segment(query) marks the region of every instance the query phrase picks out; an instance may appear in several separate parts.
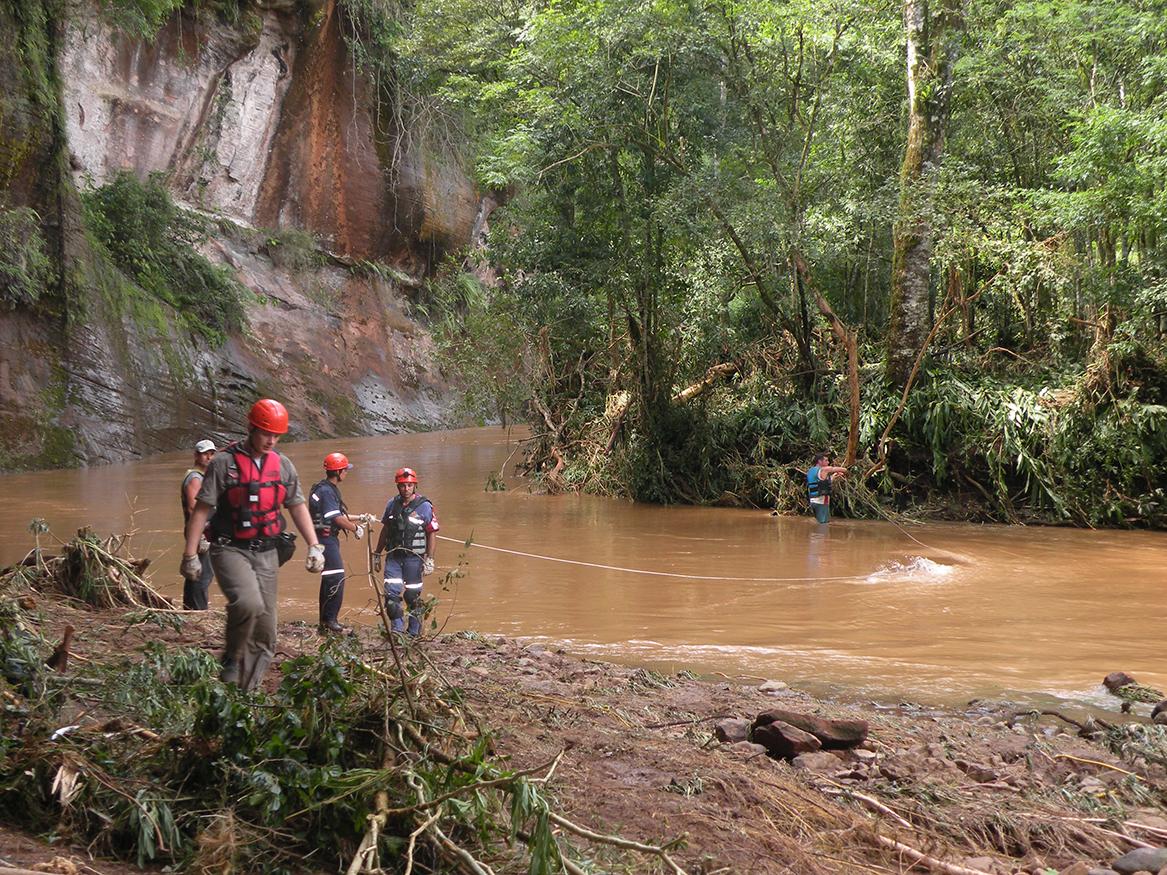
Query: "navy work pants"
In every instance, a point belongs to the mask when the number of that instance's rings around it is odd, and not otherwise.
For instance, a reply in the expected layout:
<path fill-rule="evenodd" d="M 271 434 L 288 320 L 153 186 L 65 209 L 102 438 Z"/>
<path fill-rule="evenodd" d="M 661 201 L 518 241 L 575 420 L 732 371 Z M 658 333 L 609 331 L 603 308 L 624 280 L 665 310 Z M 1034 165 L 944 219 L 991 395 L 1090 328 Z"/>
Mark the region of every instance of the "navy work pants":
<path fill-rule="evenodd" d="M 423 606 L 419 604 L 422 592 L 422 556 L 400 550 L 391 552 L 385 561 L 384 576 L 384 589 L 387 602 L 386 606 L 392 622 L 392 631 L 401 632 L 406 630 L 405 607 L 408 607 L 408 635 L 417 636 L 421 634 Z"/>
<path fill-rule="evenodd" d="M 210 559 L 209 552 L 205 552 L 199 555 L 202 570 L 198 579 L 194 581 L 184 580 L 183 595 L 183 609 L 188 610 L 207 610 L 209 586 L 214 574 Z"/>
<path fill-rule="evenodd" d="M 321 576 L 319 599 L 319 623 L 325 625 L 337 623 L 340 609 L 343 601 L 345 577 L 345 571 L 338 538 L 329 537 L 319 540 L 324 549 L 325 568 Z"/>

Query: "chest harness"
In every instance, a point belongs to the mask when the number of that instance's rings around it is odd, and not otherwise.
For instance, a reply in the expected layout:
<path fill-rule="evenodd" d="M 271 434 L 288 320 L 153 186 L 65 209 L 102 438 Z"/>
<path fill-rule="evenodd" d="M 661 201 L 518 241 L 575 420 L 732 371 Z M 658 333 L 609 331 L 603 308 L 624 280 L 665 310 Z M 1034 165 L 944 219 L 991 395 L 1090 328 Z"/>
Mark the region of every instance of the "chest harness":
<path fill-rule="evenodd" d="M 310 510 L 312 522 L 319 538 L 331 537 L 339 533 L 333 529 L 330 519 L 324 519 L 322 504 L 316 497 L 317 493 L 325 489 L 329 489 L 335 494 L 336 504 L 339 509 L 337 513 L 347 515 L 347 509 L 339 490 L 327 477 L 312 486 L 310 496 Z"/>
<path fill-rule="evenodd" d="M 423 556 L 426 548 L 426 539 L 425 522 L 413 513 L 419 506 L 428 500 L 423 496 L 415 495 L 408 505 L 404 505 L 399 497 L 394 498 L 390 504 L 387 516 L 388 546 L 390 551 L 402 550 Z"/>
<path fill-rule="evenodd" d="M 831 482 L 829 478 L 822 478 L 816 474 L 813 480 L 808 472 L 808 492 L 810 498 L 823 497 L 831 495 Z"/>
<path fill-rule="evenodd" d="M 281 455 L 274 451 L 266 453 L 258 463 L 237 442 L 223 450 L 230 454 L 225 487 L 212 520 L 212 530 L 220 541 L 235 542 L 246 549 L 259 549 L 274 546 L 274 539 L 283 531 L 284 522 L 280 509 L 287 495 L 287 487 L 281 479 Z"/>

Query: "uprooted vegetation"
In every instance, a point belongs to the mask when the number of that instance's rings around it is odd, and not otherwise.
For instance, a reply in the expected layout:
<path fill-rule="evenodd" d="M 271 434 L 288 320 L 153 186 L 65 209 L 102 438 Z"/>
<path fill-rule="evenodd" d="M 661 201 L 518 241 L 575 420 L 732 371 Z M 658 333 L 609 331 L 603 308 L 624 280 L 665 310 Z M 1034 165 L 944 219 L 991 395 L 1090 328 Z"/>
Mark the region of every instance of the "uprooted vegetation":
<path fill-rule="evenodd" d="M 108 856 L 180 863 L 197 871 L 275 872 L 349 865 L 349 872 L 381 871 L 382 859 L 401 859 L 425 871 L 579 871 L 552 832 L 553 820 L 565 828 L 540 789 L 559 761 L 557 756 L 535 769 L 516 770 L 494 755 L 489 733 L 465 706 L 459 689 L 444 682 L 421 650 L 391 640 L 371 650 L 354 637 L 326 639 L 319 649 L 283 661 L 279 682 L 254 695 L 217 680 L 219 664 L 204 648 L 148 639 L 140 648 L 114 648 L 63 673 L 49 669 L 53 641 L 45 637 L 47 619 L 35 592 L 98 608 L 134 608 L 120 617 L 122 624 L 181 634 L 187 620 L 132 573 L 140 564 L 119 555 L 125 539 L 98 539 L 84 529 L 54 557 L 35 552 L 0 578 L 5 627 L 3 640 L 5 741 L 0 744 L 0 800 L 22 827 L 71 835 Z M 70 624 L 56 652 L 69 647 L 74 627 Z"/>
<path fill-rule="evenodd" d="M 118 597 L 98 611 L 69 577 L 34 570 L 66 567 L 39 553 L 0 577 L 4 680 L 0 756 L 0 805 L 9 824 L 81 843 L 104 855 L 192 871 L 505 872 L 816 873 L 926 870 L 953 873 L 1055 872 L 1075 861 L 1108 862 L 1132 848 L 1167 840 L 1167 727 L 1108 719 L 1078 719 L 985 706 L 967 714 L 820 702 L 790 690 L 770 695 L 747 683 L 715 683 L 581 660 L 543 647 L 467 633 L 403 643 L 366 629 L 353 636 L 320 638 L 304 625 L 282 625 L 276 663 L 263 690 L 248 694 L 216 680 L 222 615 L 183 613 Z M 774 706 L 776 694 L 784 709 L 867 720 L 871 730 L 860 750 L 819 755 L 812 768 L 771 759 L 749 744 L 719 744 L 712 729 L 722 717 L 752 718 Z M 67 670 L 44 666 L 68 626 L 76 629 Z M 125 547 L 83 532 L 60 552 L 100 544 Z M 133 564 L 118 549 L 106 561 Z"/>

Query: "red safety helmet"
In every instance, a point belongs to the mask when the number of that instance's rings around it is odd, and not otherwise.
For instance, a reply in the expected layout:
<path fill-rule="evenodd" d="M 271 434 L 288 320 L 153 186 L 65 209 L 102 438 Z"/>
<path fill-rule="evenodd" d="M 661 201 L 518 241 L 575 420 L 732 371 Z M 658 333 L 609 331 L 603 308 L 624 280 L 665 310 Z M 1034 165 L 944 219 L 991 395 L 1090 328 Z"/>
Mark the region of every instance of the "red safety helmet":
<path fill-rule="evenodd" d="M 280 402 L 270 399 L 261 399 L 254 404 L 249 412 L 248 419 L 251 426 L 271 433 L 281 435 L 287 433 L 289 420 L 287 410 Z"/>
<path fill-rule="evenodd" d="M 395 477 L 396 484 L 407 483 L 418 483 L 418 478 L 416 472 L 410 468 L 406 467 L 397 470 Z"/>
<path fill-rule="evenodd" d="M 338 471 L 351 469 L 353 466 L 344 454 L 337 452 L 328 454 L 325 458 L 323 465 L 325 471 Z"/>

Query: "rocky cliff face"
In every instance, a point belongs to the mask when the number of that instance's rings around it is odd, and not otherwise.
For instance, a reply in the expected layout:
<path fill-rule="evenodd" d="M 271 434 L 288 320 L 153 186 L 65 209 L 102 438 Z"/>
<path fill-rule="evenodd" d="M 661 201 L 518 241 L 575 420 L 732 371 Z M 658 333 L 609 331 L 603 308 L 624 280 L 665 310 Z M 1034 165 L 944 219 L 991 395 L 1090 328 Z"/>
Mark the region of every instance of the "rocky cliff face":
<path fill-rule="evenodd" d="M 54 250 L 72 276 L 86 302 L 84 318 L 72 311 L 44 321 L 18 312 L 0 314 L 0 464 L 95 463 L 188 446 L 199 436 L 236 434 L 254 397 L 265 394 L 286 401 L 293 418 L 293 438 L 434 428 L 447 423 L 450 397 L 427 333 L 407 316 L 409 293 L 437 257 L 468 242 L 482 228 L 483 203 L 455 160 L 411 136 L 392 143 L 377 126 L 368 84 L 355 69 L 343 37 L 343 10 L 330 0 L 313 8 L 275 1 L 250 7 L 242 25 L 230 26 L 193 14 L 177 14 L 151 43 L 128 39 L 84 7 L 51 27 L 61 111 L 55 122 L 64 141 L 59 153 L 76 187 L 102 184 L 121 170 L 165 174 L 177 201 L 224 221 L 203 254 L 229 268 L 255 295 L 245 332 L 215 349 L 165 319 L 145 319 L 117 297 L 101 293 L 101 270 L 90 265 L 74 196 L 31 198 L 27 171 L 0 178 L 14 203 L 32 203 L 45 214 Z M 290 228 L 310 232 L 320 249 L 298 266 L 278 258 L 278 235 Z M 0 17 L 19 15 L 17 0 L 1 0 Z M 20 74 L 0 61 L 0 82 Z M 34 172 L 52 177 L 52 161 L 43 160 Z"/>

